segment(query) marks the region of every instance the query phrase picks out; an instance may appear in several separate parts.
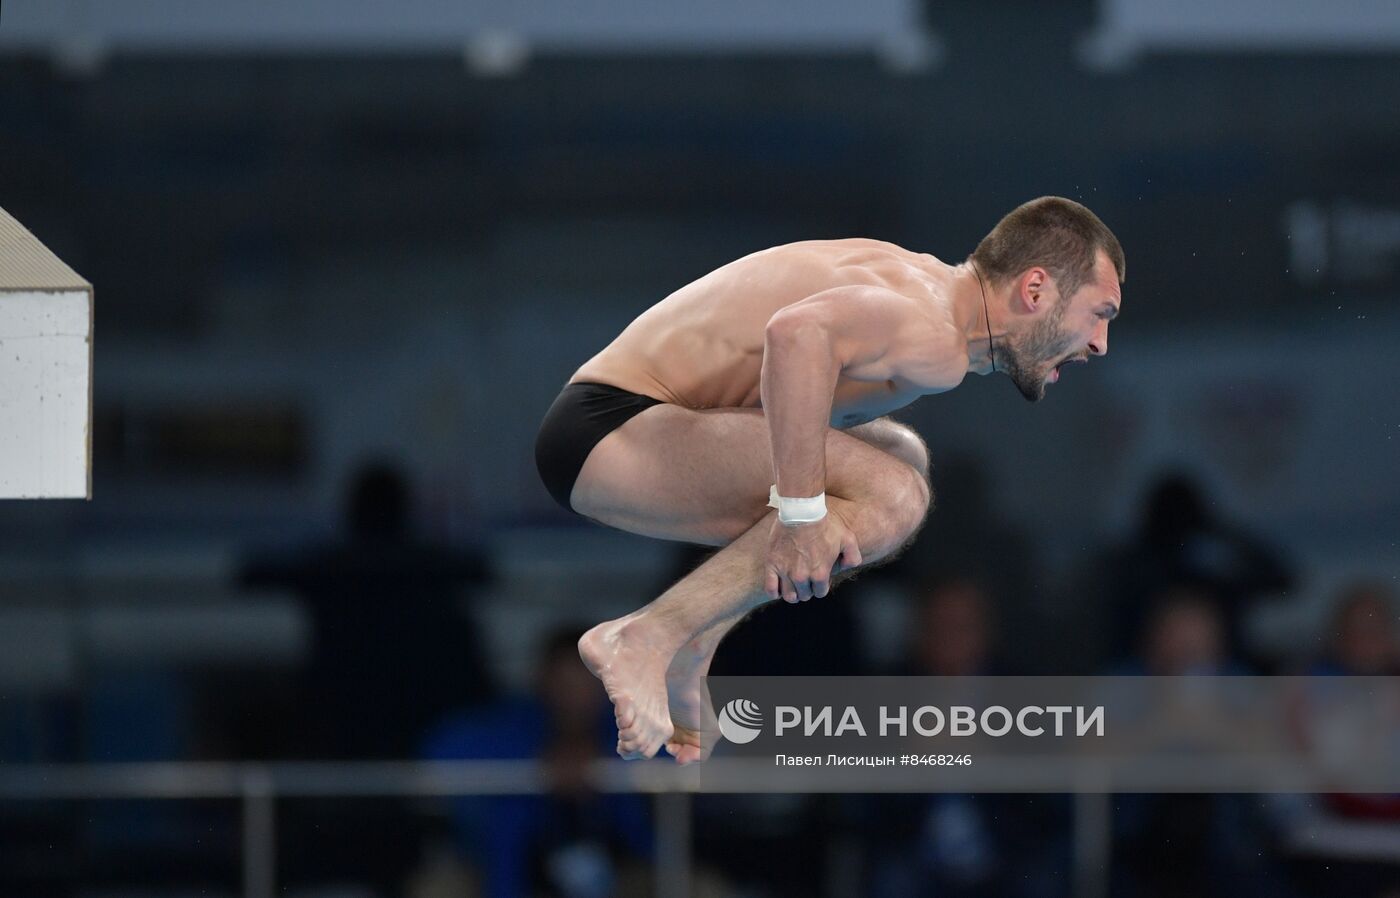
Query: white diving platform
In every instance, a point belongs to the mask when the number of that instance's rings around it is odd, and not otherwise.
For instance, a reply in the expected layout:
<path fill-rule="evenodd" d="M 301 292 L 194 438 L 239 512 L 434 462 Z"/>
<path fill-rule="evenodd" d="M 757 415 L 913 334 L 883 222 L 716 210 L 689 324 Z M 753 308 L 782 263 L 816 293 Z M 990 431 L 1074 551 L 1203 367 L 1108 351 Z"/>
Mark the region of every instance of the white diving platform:
<path fill-rule="evenodd" d="M 16 220 L 0 208 L 0 499 L 91 498 L 91 467 L 93 286 L 58 258 Z"/>

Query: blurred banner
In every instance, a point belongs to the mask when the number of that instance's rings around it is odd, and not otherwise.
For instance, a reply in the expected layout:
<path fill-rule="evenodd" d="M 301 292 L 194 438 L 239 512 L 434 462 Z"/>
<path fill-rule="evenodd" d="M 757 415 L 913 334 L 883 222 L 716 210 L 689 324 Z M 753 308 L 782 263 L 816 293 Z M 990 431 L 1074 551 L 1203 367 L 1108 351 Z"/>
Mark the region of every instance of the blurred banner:
<path fill-rule="evenodd" d="M 911 0 L 871 0 L 857 5 L 825 0 L 796 7 L 780 0 L 710 0 L 704 4 L 658 3 L 647 0 L 555 0 L 517 4 L 500 0 L 459 4 L 440 0 L 402 0 L 392 4 L 363 0 L 301 0 L 292 3 L 263 0 L 233 4 L 211 0 L 143 0 L 139 2 L 50 2 L 46 0 L 10 0 L 4 7 L 0 46 L 39 47 L 78 40 L 99 41 L 121 50 L 184 49 L 460 49 L 468 39 L 488 34 L 567 49 L 606 48 L 656 49 L 778 47 L 834 49 L 867 47 L 894 39 L 917 24 L 919 5 Z"/>
<path fill-rule="evenodd" d="M 701 791 L 818 792 L 857 791 L 992 792 L 1400 792 L 1400 678 L 1185 676 L 1181 677 L 712 677 L 708 681 L 717 717 L 714 727 L 704 726 L 715 743 L 714 754 L 697 776 Z"/>
<path fill-rule="evenodd" d="M 1167 4 L 1145 0 L 1100 0 L 1100 21 L 1088 48 L 1092 57 L 1106 63 L 1125 62 L 1147 51 L 1212 50 L 1368 51 L 1400 49 L 1400 5 L 1390 0 L 1346 0 L 1326 4 L 1308 0 L 1238 0 L 1224 4 L 1210 0 L 1180 0 Z"/>

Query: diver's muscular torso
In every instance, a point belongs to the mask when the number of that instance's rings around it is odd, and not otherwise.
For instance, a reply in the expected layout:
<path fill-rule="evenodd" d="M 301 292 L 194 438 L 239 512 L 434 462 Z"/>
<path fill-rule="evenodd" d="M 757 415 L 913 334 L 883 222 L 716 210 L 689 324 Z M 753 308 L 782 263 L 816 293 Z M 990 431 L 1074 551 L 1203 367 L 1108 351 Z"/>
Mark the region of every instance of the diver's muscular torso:
<path fill-rule="evenodd" d="M 576 371 L 570 382 L 601 382 L 689 408 L 750 407 L 760 406 L 760 378 L 767 322 L 780 309 L 831 288 L 852 285 L 879 286 L 916 298 L 927 298 L 929 315 L 951 319 L 952 311 L 947 289 L 953 269 L 929 255 L 914 253 L 889 243 L 860 238 L 787 244 L 752 254 L 722 267 L 685 286 L 635 319 L 612 343 Z M 839 377 L 833 399 L 832 426 L 845 429 L 906 405 L 931 390 L 893 381 L 863 382 Z"/>

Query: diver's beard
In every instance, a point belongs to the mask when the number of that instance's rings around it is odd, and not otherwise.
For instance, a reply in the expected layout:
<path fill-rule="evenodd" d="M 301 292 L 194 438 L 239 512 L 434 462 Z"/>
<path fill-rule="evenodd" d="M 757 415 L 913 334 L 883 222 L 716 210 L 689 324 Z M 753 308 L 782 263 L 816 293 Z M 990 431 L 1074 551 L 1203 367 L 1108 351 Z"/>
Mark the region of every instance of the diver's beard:
<path fill-rule="evenodd" d="M 1025 363 L 1020 352 L 1009 346 L 1002 349 L 1003 368 L 1023 397 L 1030 402 L 1038 402 L 1044 398 L 1046 391 L 1045 378 L 1036 373 L 1035 369 Z"/>
<path fill-rule="evenodd" d="M 1007 374 L 1027 401 L 1038 402 L 1045 397 L 1049 371 L 1042 372 L 1041 365 L 1051 364 L 1071 349 L 1074 338 L 1061 330 L 1065 303 L 1061 299 L 1048 316 L 1033 327 L 1016 346 L 1009 338 L 996 348 L 996 355 Z"/>

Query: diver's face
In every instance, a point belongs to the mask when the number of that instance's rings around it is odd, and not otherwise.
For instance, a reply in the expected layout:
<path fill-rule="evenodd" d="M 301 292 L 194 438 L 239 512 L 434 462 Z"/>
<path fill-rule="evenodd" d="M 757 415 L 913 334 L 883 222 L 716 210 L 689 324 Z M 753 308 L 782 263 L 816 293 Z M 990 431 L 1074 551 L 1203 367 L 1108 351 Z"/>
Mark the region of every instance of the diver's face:
<path fill-rule="evenodd" d="M 1100 251 L 1096 265 L 1094 282 L 1084 285 L 1069 299 L 1060 296 L 1053 279 L 1047 279 L 1036 289 L 1044 292 L 1029 295 L 1047 300 L 1048 304 L 1037 302 L 1040 307 L 1031 313 L 1035 316 L 1021 335 L 1007 340 L 999 349 L 1005 369 L 1023 396 L 1032 403 L 1043 398 L 1048 385 L 1057 382 L 1063 367 L 1070 362 L 1087 362 L 1090 355 L 1106 355 L 1108 346 L 1108 324 L 1118 313 L 1121 302 L 1121 294 L 1114 267 L 1105 253 Z"/>

